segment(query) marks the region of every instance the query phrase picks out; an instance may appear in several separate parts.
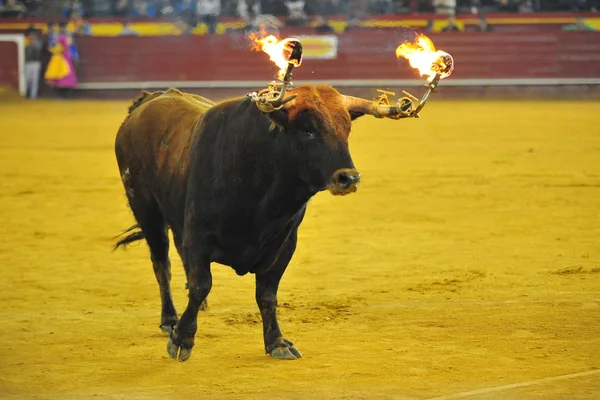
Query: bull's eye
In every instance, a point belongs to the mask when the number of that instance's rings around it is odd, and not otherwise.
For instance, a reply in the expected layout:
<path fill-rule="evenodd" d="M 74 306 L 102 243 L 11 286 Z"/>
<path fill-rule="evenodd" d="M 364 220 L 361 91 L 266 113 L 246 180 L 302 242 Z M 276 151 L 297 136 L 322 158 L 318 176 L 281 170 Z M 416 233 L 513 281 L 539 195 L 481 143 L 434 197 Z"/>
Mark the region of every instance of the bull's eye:
<path fill-rule="evenodd" d="M 309 140 L 313 140 L 315 138 L 315 134 L 314 132 L 306 131 L 304 133 L 305 138 Z"/>

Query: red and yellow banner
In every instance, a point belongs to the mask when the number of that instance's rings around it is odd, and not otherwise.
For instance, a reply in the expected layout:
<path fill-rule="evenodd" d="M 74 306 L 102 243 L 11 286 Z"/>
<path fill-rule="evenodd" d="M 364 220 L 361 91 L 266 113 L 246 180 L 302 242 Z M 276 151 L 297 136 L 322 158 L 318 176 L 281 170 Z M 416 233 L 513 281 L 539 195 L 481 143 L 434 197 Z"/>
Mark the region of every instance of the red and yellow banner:
<path fill-rule="evenodd" d="M 333 59 L 337 57 L 338 45 L 338 37 L 334 35 L 296 35 L 296 38 L 299 39 L 302 44 L 303 52 L 303 59 Z"/>

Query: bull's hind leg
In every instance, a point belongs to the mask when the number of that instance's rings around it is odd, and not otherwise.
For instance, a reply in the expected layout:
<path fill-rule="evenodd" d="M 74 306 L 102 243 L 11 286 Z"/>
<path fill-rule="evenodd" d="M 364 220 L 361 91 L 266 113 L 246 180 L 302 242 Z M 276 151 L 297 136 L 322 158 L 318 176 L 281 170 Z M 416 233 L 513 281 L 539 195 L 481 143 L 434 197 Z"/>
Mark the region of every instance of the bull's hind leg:
<path fill-rule="evenodd" d="M 263 332 L 265 348 L 266 353 L 275 358 L 282 359 L 295 359 L 303 357 L 301 353 L 292 342 L 283 337 L 276 317 L 277 299 L 277 293 L 280 281 L 292 257 L 296 247 L 297 239 L 297 232 L 293 232 L 275 262 L 267 271 L 256 274 L 256 301 L 260 310 L 263 324 Z"/>
<path fill-rule="evenodd" d="M 140 196 L 136 196 L 130 199 L 130 204 L 135 217 L 141 228 L 150 250 L 152 263 L 155 275 L 159 286 L 161 301 L 161 318 L 160 327 L 162 331 L 167 333 L 171 331 L 178 321 L 177 314 L 172 298 L 170 286 L 171 276 L 171 266 L 169 256 L 169 242 L 167 226 L 158 206 L 155 201 L 146 201 Z"/>
<path fill-rule="evenodd" d="M 149 229 L 142 228 L 144 232 L 146 240 L 150 248 L 152 262 L 155 275 L 159 285 L 161 301 L 161 318 L 160 327 L 162 331 L 167 333 L 171 332 L 178 320 L 176 310 L 172 299 L 170 286 L 171 276 L 171 266 L 168 254 L 169 248 L 169 242 L 167 228 L 163 220 L 162 226 L 158 226 L 158 221 L 156 221 L 156 225 Z"/>

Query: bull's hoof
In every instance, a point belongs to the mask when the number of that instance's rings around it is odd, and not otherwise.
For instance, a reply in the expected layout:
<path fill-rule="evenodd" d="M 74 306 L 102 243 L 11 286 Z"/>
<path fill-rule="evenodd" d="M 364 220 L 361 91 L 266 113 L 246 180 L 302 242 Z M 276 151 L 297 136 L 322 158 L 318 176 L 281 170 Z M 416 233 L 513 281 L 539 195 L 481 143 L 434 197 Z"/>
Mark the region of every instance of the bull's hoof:
<path fill-rule="evenodd" d="M 187 361 L 191 357 L 192 351 L 192 347 L 183 347 L 182 345 L 176 344 L 177 340 L 173 341 L 173 332 L 170 332 L 169 339 L 167 345 L 167 352 L 171 358 L 180 361 Z"/>
<path fill-rule="evenodd" d="M 288 340 L 283 338 L 279 338 L 276 342 L 267 349 L 267 353 L 271 355 L 273 358 L 287 360 L 292 360 L 302 358 L 301 352 L 296 348 L 292 342 Z"/>

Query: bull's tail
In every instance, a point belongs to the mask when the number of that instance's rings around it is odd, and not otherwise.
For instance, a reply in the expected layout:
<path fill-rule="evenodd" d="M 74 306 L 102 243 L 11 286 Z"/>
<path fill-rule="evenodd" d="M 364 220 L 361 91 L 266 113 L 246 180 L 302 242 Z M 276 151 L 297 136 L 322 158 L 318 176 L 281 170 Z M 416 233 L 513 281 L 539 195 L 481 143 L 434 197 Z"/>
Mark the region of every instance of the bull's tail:
<path fill-rule="evenodd" d="M 129 244 L 133 242 L 141 240 L 145 238 L 144 234 L 139 225 L 140 224 L 135 224 L 113 238 L 115 239 L 124 235 L 128 234 L 116 243 L 113 248 L 113 252 L 121 246 L 125 247 Z"/>

